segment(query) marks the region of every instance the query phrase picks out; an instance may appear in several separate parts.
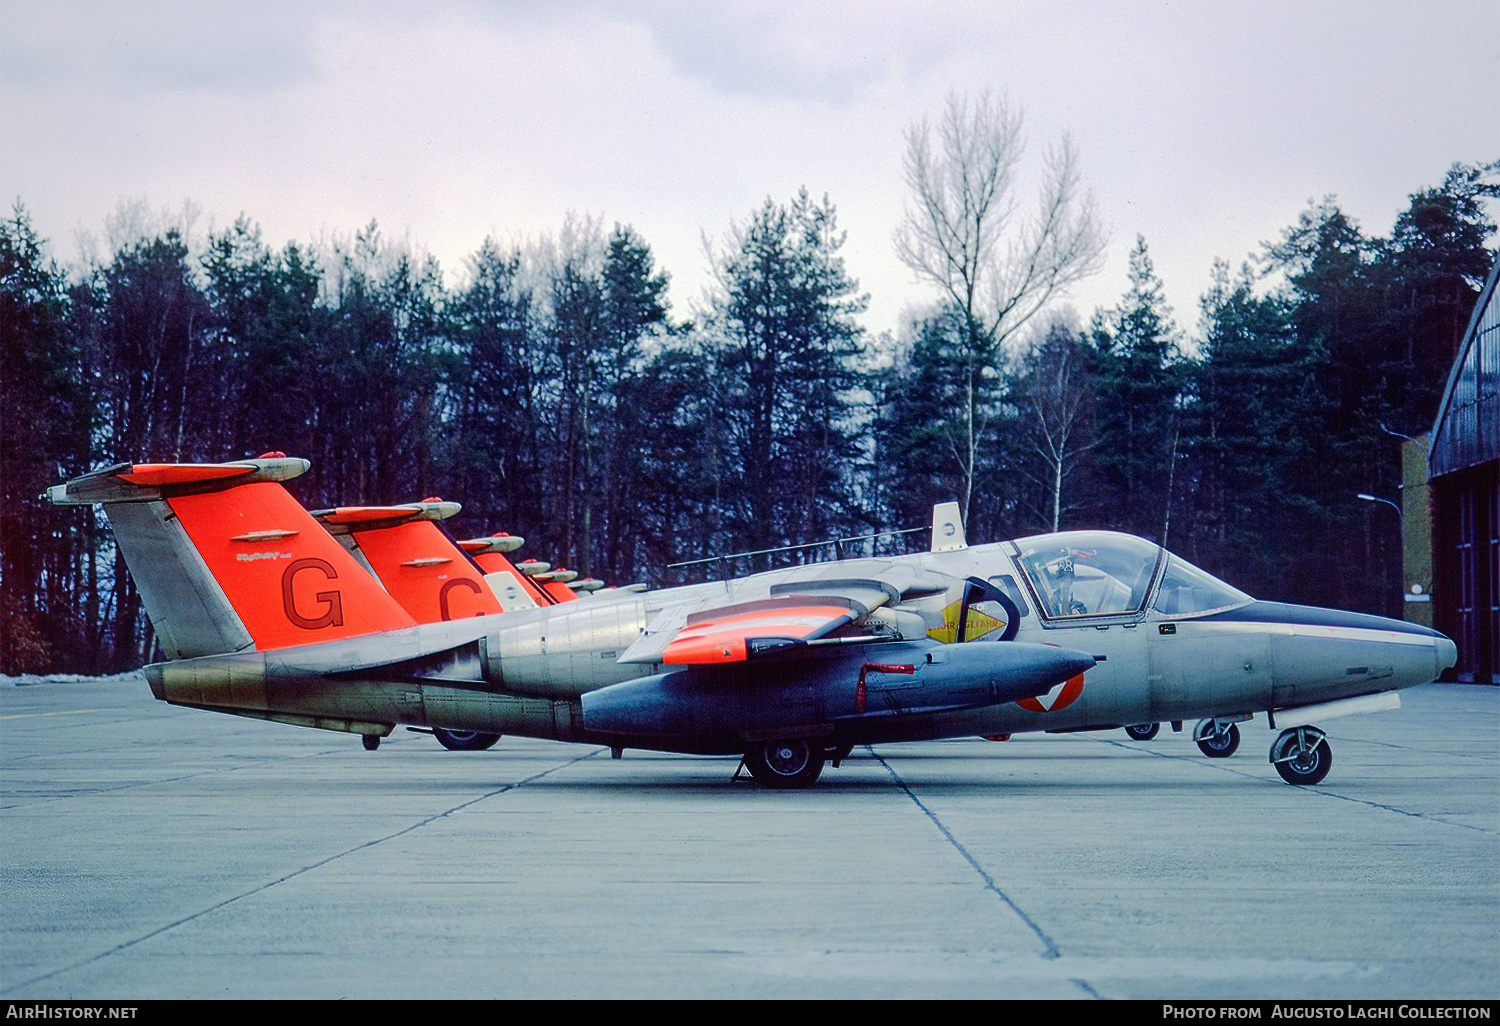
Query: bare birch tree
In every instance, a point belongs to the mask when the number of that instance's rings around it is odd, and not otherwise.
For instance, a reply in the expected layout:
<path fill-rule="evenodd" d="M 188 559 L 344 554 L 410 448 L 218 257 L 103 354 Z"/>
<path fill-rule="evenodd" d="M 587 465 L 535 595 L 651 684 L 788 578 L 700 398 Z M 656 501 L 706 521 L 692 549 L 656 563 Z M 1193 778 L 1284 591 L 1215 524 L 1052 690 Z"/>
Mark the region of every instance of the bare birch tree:
<path fill-rule="evenodd" d="M 1044 470 L 1044 476 L 1031 475 L 1044 488 L 1048 529 L 1054 533 L 1060 530 L 1063 514 L 1071 506 L 1065 502 L 1065 484 L 1078 461 L 1098 444 L 1089 434 L 1093 388 L 1079 338 L 1065 324 L 1055 323 L 1043 338 L 1025 356 L 1019 397 L 1031 415 L 1030 443 Z"/>
<path fill-rule="evenodd" d="M 994 99 L 986 92 L 976 100 L 951 93 L 936 133 L 925 119 L 908 129 L 905 174 L 912 201 L 894 239 L 898 256 L 922 279 L 936 285 L 956 317 L 965 383 L 964 407 L 954 423 L 964 480 L 963 510 L 968 517 L 988 409 L 985 382 L 996 375 L 1008 341 L 1065 289 L 1099 269 L 1106 241 L 1090 195 L 1082 188 L 1076 149 L 1066 134 L 1044 154 L 1038 207 L 1032 216 L 1021 217 L 1016 199 L 1018 166 L 1024 153 L 1023 115 L 1004 98 Z"/>

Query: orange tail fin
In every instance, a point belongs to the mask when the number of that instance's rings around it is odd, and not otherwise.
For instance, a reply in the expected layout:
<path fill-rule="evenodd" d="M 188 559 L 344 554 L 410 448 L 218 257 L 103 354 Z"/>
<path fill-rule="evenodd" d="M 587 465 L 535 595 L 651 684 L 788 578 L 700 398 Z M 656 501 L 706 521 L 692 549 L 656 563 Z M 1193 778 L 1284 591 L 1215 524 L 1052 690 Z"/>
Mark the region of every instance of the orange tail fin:
<path fill-rule="evenodd" d="M 415 620 L 279 484 L 306 471 L 309 462 L 276 454 L 223 464 L 122 464 L 96 471 L 49 489 L 48 498 L 58 504 L 102 504 L 166 655 L 174 659 L 317 643 L 412 626 Z"/>
<path fill-rule="evenodd" d="M 335 537 L 347 538 L 402 608 L 420 624 L 502 613 L 502 606 L 483 578 L 483 571 L 433 522 L 451 516 L 460 510 L 459 504 L 434 499 L 392 507 L 344 507 L 312 513 Z"/>

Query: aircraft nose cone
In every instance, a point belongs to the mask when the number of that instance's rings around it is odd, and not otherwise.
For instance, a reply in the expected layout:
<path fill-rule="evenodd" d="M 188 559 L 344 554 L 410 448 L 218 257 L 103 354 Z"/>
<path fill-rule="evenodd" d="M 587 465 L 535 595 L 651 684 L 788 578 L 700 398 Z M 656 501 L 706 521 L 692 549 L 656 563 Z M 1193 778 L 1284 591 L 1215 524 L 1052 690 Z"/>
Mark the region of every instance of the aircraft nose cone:
<path fill-rule="evenodd" d="M 1433 681 L 1457 661 L 1454 641 L 1431 627 L 1376 615 L 1315 607 L 1258 601 L 1225 613 L 1203 617 L 1204 622 L 1231 622 L 1286 626 L 1272 633 L 1271 643 L 1276 688 L 1302 704 L 1368 692 L 1371 687 L 1392 691 Z"/>
<path fill-rule="evenodd" d="M 1438 677 L 1447 669 L 1455 665 L 1457 660 L 1457 650 L 1455 642 L 1443 635 L 1436 642 L 1437 668 Z"/>

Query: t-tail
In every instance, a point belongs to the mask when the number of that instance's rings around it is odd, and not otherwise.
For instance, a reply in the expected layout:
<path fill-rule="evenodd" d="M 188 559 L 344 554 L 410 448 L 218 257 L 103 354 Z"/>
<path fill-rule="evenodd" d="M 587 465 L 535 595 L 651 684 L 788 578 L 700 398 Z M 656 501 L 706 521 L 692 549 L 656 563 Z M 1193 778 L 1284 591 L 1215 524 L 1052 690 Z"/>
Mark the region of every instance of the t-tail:
<path fill-rule="evenodd" d="M 545 592 L 525 573 L 508 558 L 508 553 L 513 552 L 524 544 L 524 538 L 507 534 L 498 534 L 488 537 L 458 541 L 458 545 L 484 570 L 486 581 L 496 596 L 504 612 L 538 608 L 556 604 L 556 600 Z"/>
<path fill-rule="evenodd" d="M 312 516 L 370 568 L 393 598 L 419 623 L 433 623 L 503 612 L 501 605 L 479 566 L 435 523 L 459 512 L 460 504 L 435 498 L 416 503 L 384 507 L 346 507 L 312 512 Z"/>
<path fill-rule="evenodd" d="M 101 469 L 49 489 L 46 496 L 54 504 L 102 504 L 166 656 L 172 660 L 256 650 L 263 651 L 342 639 L 413 626 L 414 621 L 372 575 L 289 494 L 281 483 L 307 471 L 308 461 L 273 452 L 258 458 L 215 464 L 123 464 Z"/>

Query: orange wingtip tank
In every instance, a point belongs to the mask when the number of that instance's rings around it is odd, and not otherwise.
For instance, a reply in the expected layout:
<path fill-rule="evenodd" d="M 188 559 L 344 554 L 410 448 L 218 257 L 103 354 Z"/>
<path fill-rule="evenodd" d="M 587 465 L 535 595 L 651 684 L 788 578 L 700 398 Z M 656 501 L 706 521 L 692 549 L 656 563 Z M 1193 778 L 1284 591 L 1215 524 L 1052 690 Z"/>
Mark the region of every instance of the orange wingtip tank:
<path fill-rule="evenodd" d="M 582 597 L 580 593 L 568 587 L 569 583 L 578 578 L 577 572 L 558 567 L 559 568 L 533 576 L 532 580 L 541 584 L 543 589 L 555 602 L 564 603 L 576 601 Z"/>

